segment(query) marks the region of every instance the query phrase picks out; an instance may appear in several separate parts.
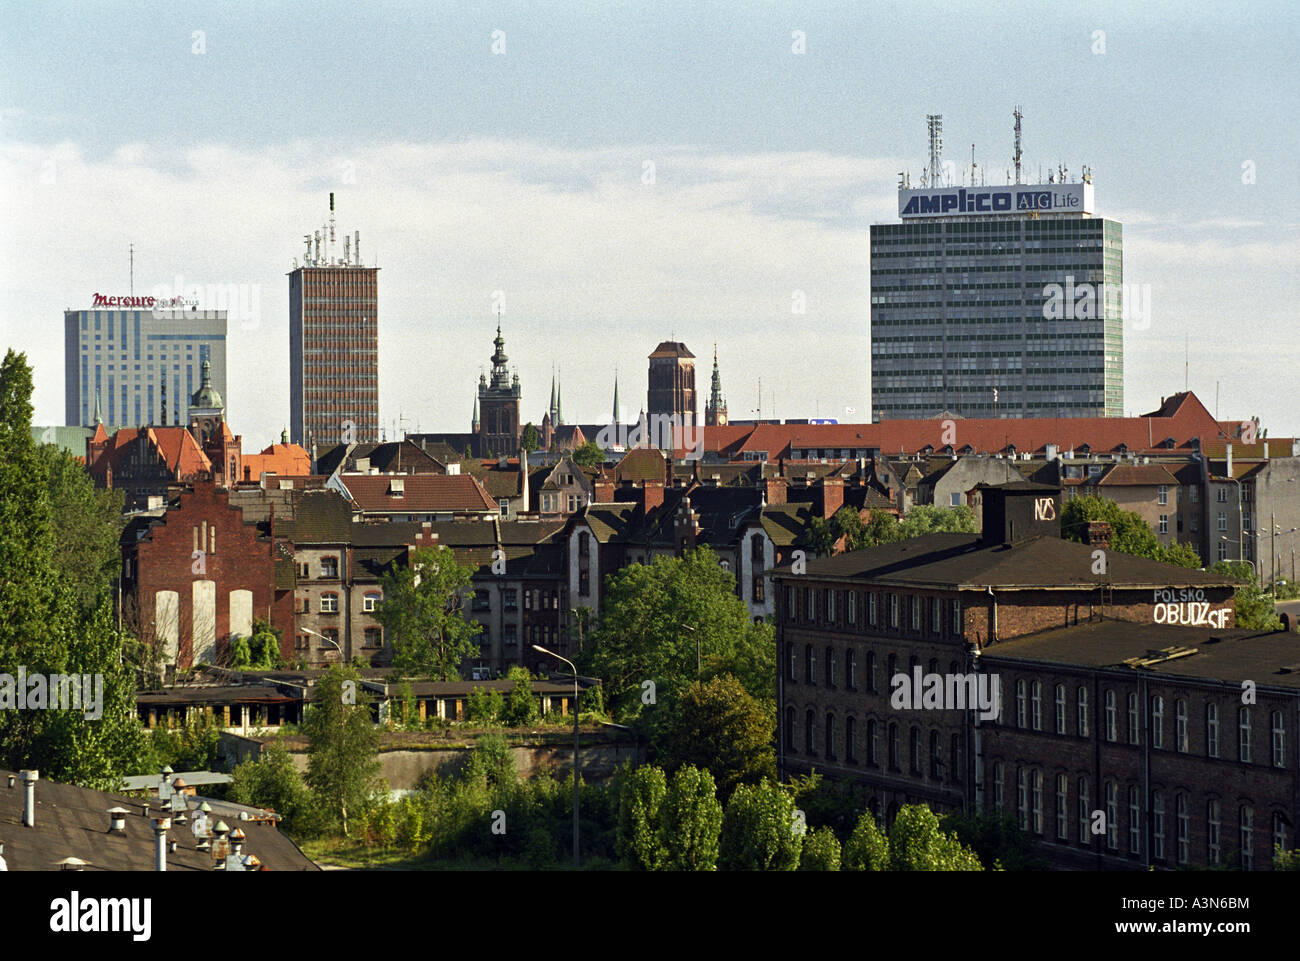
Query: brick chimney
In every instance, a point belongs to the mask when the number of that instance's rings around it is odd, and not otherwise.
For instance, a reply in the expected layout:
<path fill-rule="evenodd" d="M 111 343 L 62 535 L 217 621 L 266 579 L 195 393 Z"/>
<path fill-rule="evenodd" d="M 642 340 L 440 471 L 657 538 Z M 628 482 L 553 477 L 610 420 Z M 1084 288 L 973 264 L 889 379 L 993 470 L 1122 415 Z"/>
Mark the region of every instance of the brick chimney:
<path fill-rule="evenodd" d="M 844 505 L 844 483 L 842 479 L 836 478 L 824 478 L 821 483 L 822 491 L 822 518 L 830 518 Z"/>
<path fill-rule="evenodd" d="M 1093 520 L 1088 522 L 1083 535 L 1083 542 L 1087 545 L 1107 549 L 1111 546 L 1112 530 L 1110 522 Z"/>
<path fill-rule="evenodd" d="M 642 489 L 642 500 L 644 513 L 648 515 L 663 504 L 664 500 L 665 486 L 662 482 L 646 481 Z"/>
<path fill-rule="evenodd" d="M 768 505 L 787 504 L 787 481 L 782 477 L 766 478 L 763 482 L 765 486 L 766 501 Z"/>
<path fill-rule="evenodd" d="M 593 498 L 596 503 L 609 503 L 614 501 L 615 484 L 608 476 L 601 476 L 596 479 L 593 486 L 594 487 Z"/>

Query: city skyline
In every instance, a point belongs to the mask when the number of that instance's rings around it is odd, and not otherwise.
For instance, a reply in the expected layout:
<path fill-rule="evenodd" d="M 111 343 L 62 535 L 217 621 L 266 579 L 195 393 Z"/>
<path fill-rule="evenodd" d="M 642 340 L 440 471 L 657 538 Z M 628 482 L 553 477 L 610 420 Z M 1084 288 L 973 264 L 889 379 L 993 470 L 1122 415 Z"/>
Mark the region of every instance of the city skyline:
<path fill-rule="evenodd" d="M 523 421 L 541 421 L 553 364 L 562 367 L 571 422 L 606 419 L 617 366 L 624 398 L 643 397 L 643 358 L 660 340 L 680 340 L 702 357 L 716 340 L 733 421 L 754 417 L 761 377 L 765 415 L 870 419 L 868 226 L 895 220 L 898 172 L 917 178 L 925 162 L 925 114 L 945 114 L 948 158 L 961 172 L 973 143 L 988 184 L 1001 183 L 1011 163 L 1012 105 L 1024 108 L 1026 172 L 1092 164 L 1101 216 L 1125 223 L 1125 282 L 1150 286 L 1150 317 L 1125 329 L 1125 412 L 1150 410 L 1185 383 L 1223 417 L 1258 417 L 1274 436 L 1300 432 L 1296 407 L 1279 387 L 1300 355 L 1289 336 L 1299 259 L 1293 121 L 1255 89 L 1270 68 L 1282 70 L 1297 16 L 1288 9 L 1191 15 L 1166 24 L 1131 10 L 1071 14 L 1049 26 L 1026 17 L 1020 63 L 999 62 L 1000 18 L 908 8 L 918 34 L 949 45 L 960 23 L 975 61 L 918 74 L 903 39 L 859 49 L 883 13 L 833 7 L 813 13 L 776 5 L 755 19 L 715 10 L 686 30 L 681 11 L 648 20 L 625 11 L 599 24 L 561 12 L 507 7 L 498 15 L 448 14 L 439 22 L 393 5 L 377 15 L 418 30 L 377 30 L 350 57 L 338 37 L 319 44 L 310 26 L 295 25 L 287 42 L 304 53 L 302 76 L 329 65 L 343 100 L 294 95 L 298 71 L 260 65 L 244 80 L 238 66 L 289 24 L 281 11 L 206 13 L 198 20 L 162 9 L 149 49 L 165 38 L 174 52 L 126 63 L 120 81 L 130 106 L 83 107 L 74 97 L 94 67 L 74 63 L 44 90 L 21 84 L 55 11 L 22 11 L 11 35 L 12 58 L 0 69 L 4 183 L 0 207 L 10 225 L 0 286 L 6 341 L 33 358 L 37 422 L 59 422 L 65 385 L 59 347 L 40 332 L 62 309 L 88 307 L 92 292 L 126 293 L 131 243 L 136 294 L 183 282 L 244 289 L 258 316 L 230 319 L 228 411 L 254 450 L 276 439 L 289 420 L 287 274 L 302 250 L 295 227 L 323 220 L 332 190 L 344 223 L 365 225 L 365 263 L 385 268 L 379 335 L 379 404 L 382 429 L 461 430 L 480 369 L 487 366 L 498 307 L 521 383 Z M 71 23 L 65 42 L 122 45 L 128 25 L 97 9 Z M 372 112 L 366 97 L 436 81 L 456 92 L 431 111 L 421 97 L 391 96 Z M 287 91 L 256 118 L 231 112 L 246 84 Z M 691 90 L 689 100 L 663 89 L 675 44 Z M 1116 106 L 1136 87 L 1151 102 L 1133 116 Z M 997 80 L 974 92 L 967 79 L 985 64 Z M 628 55 L 642 32 L 656 57 Z M 1249 65 L 1228 55 L 1240 45 L 1253 50 Z M 493 54 L 494 30 L 503 30 L 504 52 Z"/>

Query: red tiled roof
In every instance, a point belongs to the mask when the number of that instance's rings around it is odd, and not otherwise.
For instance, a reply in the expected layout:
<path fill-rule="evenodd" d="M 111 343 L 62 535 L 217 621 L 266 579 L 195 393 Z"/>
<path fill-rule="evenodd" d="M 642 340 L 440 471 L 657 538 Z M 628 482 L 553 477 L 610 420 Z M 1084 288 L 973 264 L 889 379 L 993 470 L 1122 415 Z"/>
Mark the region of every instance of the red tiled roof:
<path fill-rule="evenodd" d="M 341 475 L 339 479 L 362 510 L 368 513 L 394 513 L 497 512 L 499 507 L 476 478 L 469 474 L 453 475 L 419 474 L 397 476 L 375 475 Z M 395 482 L 403 488 L 401 496 L 388 493 Z"/>
<path fill-rule="evenodd" d="M 1157 464 L 1142 465 L 1128 464 L 1115 464 L 1095 479 L 1095 485 L 1120 486 L 1157 486 L 1161 485 L 1176 486 L 1179 482 L 1164 466 Z"/>
<path fill-rule="evenodd" d="M 243 465 L 249 479 L 254 481 L 259 480 L 262 474 L 270 472 L 284 476 L 298 476 L 311 474 L 311 457 L 301 445 L 273 443 L 258 454 L 243 454 Z"/>
<path fill-rule="evenodd" d="M 148 427 L 146 428 L 120 429 L 107 439 L 103 453 L 90 467 L 90 474 L 101 482 L 110 468 L 117 474 L 123 473 L 120 464 L 127 456 L 127 452 L 142 432 L 145 437 L 147 444 L 157 452 L 173 476 L 183 479 L 211 471 L 211 462 L 185 427 Z"/>

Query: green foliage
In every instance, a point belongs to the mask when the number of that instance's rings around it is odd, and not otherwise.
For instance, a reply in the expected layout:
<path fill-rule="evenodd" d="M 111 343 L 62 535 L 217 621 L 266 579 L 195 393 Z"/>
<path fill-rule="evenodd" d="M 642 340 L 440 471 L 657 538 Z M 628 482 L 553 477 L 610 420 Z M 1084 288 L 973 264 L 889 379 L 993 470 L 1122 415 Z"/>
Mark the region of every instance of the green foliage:
<path fill-rule="evenodd" d="M 843 869 L 854 871 L 884 871 L 889 869 L 890 863 L 889 841 L 878 825 L 875 818 L 870 811 L 864 811 L 844 847 L 843 854 Z"/>
<path fill-rule="evenodd" d="M 716 869 L 719 850 L 719 837 L 723 816 L 723 807 L 717 797 L 714 779 L 708 770 L 686 765 L 677 770 L 668 783 L 667 790 L 659 809 L 661 845 L 665 853 L 662 866 L 666 870 L 710 871 Z"/>
<path fill-rule="evenodd" d="M 1235 594 L 1235 606 L 1234 623 L 1237 628 L 1264 631 L 1276 631 L 1281 629 L 1281 621 L 1276 612 L 1274 599 L 1263 591 L 1253 567 L 1245 561 L 1222 561 L 1210 567 L 1211 572 L 1224 575 L 1238 582 Z"/>
<path fill-rule="evenodd" d="M 719 839 L 719 868 L 727 870 L 795 870 L 799 863 L 803 837 L 795 831 L 794 800 L 789 793 L 774 781 L 766 780 L 757 785 L 739 785 L 725 807 Z"/>
<path fill-rule="evenodd" d="M 702 683 L 693 683 L 684 691 L 673 710 L 656 712 L 652 738 L 658 761 L 669 773 L 689 764 L 710 771 L 723 798 L 729 797 L 738 784 L 755 782 L 775 775 L 775 760 L 772 745 L 775 732 L 775 719 L 770 711 L 749 694 L 737 679 L 726 673 Z"/>
<path fill-rule="evenodd" d="M 228 799 L 234 802 L 268 808 L 281 815 L 281 828 L 298 835 L 310 835 L 315 825 L 312 799 L 289 752 L 282 742 L 277 740 L 265 746 L 256 760 L 245 762 L 237 766 L 232 775 L 233 780 L 228 791 Z"/>
<path fill-rule="evenodd" d="M 1162 547 L 1155 558 L 1164 562 L 1191 569 L 1199 569 L 1203 566 L 1200 556 L 1189 544 L 1175 541 L 1167 547 Z"/>
<path fill-rule="evenodd" d="M 890 868 L 896 871 L 979 871 L 983 869 L 976 855 L 958 841 L 954 834 L 943 832 L 934 813 L 924 804 L 902 806 L 889 832 Z"/>
<path fill-rule="evenodd" d="M 306 783 L 319 799 L 324 823 L 327 828 L 339 828 L 346 837 L 348 831 L 348 811 L 359 812 L 369 805 L 378 786 L 378 734 L 372 722 L 369 707 L 370 698 L 354 668 L 334 664 L 317 682 L 302 727 L 309 741 L 309 756 Z"/>
<path fill-rule="evenodd" d="M 529 422 L 523 427 L 521 437 L 521 445 L 524 450 L 530 452 L 537 450 L 541 447 L 541 439 L 537 428 L 533 423 Z"/>
<path fill-rule="evenodd" d="M 955 811 L 941 818 L 941 828 L 951 831 L 960 842 L 971 849 L 982 864 L 999 864 L 1001 868 L 1010 871 L 1045 870 L 1048 866 L 1047 861 L 1038 855 L 1036 843 L 1030 835 L 1019 827 L 1014 817 L 1009 815 L 979 814 L 966 815 Z"/>
<path fill-rule="evenodd" d="M 499 722 L 502 718 L 505 708 L 505 702 L 500 692 L 495 690 L 489 691 L 482 688 L 475 688 L 470 694 L 467 700 L 466 711 L 466 718 L 470 723 L 491 724 Z"/>
<path fill-rule="evenodd" d="M 624 863 L 636 870 L 657 870 L 664 864 L 665 850 L 660 833 L 660 810 L 667 791 L 665 775 L 661 769 L 650 764 L 623 773 L 619 792 L 620 802 L 617 826 L 617 850 Z"/>
<path fill-rule="evenodd" d="M 660 557 L 649 565 L 634 564 L 609 576 L 600 625 L 578 657 L 579 668 L 603 679 L 612 713 L 621 723 L 631 723 L 643 715 L 642 682 L 651 679 L 656 684 L 656 709 L 660 713 L 668 710 L 696 677 L 698 640 L 701 678 L 706 679 L 726 672 L 735 675 L 753 696 L 768 705 L 775 719 L 775 645 L 771 623 L 754 624 L 743 601 L 736 595 L 734 576 L 720 567 L 716 554 L 706 546 L 680 557 Z"/>
<path fill-rule="evenodd" d="M 799 866 L 800 871 L 839 871 L 841 867 L 841 845 L 833 830 L 828 827 L 819 827 L 809 830 L 803 841 Z"/>
<path fill-rule="evenodd" d="M 915 505 L 907 511 L 905 517 L 898 525 L 899 540 L 935 533 L 977 533 L 977 524 L 969 506 L 944 507 L 929 505 Z M 881 514 L 881 518 L 892 515 Z"/>
<path fill-rule="evenodd" d="M 513 682 L 513 686 L 506 699 L 503 718 L 508 725 L 517 727 L 534 724 L 538 720 L 539 714 L 538 702 L 532 691 L 531 674 L 526 668 L 515 666 L 510 668 L 507 677 Z"/>
<path fill-rule="evenodd" d="M 497 734 L 488 734 L 477 737 L 475 746 L 467 761 L 464 778 L 468 783 L 480 783 L 486 786 L 500 786 L 513 783 L 517 777 L 516 765 L 507 741 L 504 736 Z"/>
<path fill-rule="evenodd" d="M 475 570 L 474 566 L 458 564 L 450 548 L 441 545 L 414 551 L 409 566 L 395 567 L 380 579 L 383 598 L 376 607 L 375 616 L 393 639 L 394 655 L 393 666 L 399 671 L 415 677 L 444 681 L 459 679 L 462 661 L 478 652 L 478 644 L 473 638 L 482 631 L 482 624 L 465 618 L 460 605 L 462 590 L 470 584 Z"/>
<path fill-rule="evenodd" d="M 1286 871 L 1293 872 L 1300 871 L 1300 849 L 1285 850 L 1280 847 L 1275 846 L 1273 863 L 1274 871 Z"/>
<path fill-rule="evenodd" d="M 585 442 L 572 453 L 571 458 L 574 464 L 579 467 L 598 467 L 605 463 L 605 453 L 593 439 Z"/>
<path fill-rule="evenodd" d="M 200 709 L 192 709 L 187 714 L 183 723 L 172 729 L 158 727 L 149 732 L 150 755 L 140 773 L 156 773 L 169 764 L 175 771 L 196 771 L 215 770 L 218 762 L 218 751 L 221 729 L 219 720 L 213 715 Z"/>
<path fill-rule="evenodd" d="M 103 677 L 102 714 L 92 720 L 81 710 L 0 710 L 0 764 L 11 769 L 34 767 L 50 778 L 106 789 L 115 787 L 120 776 L 134 772 L 151 754 L 135 710 L 135 686 L 128 654 L 135 646 L 116 630 L 111 601 L 117 568 L 117 495 L 102 496 L 74 461 L 49 449 L 39 449 L 30 435 L 32 379 L 25 355 L 9 350 L 0 366 L 0 673 L 16 675 L 21 666 L 30 674 L 80 674 Z"/>
<path fill-rule="evenodd" d="M 977 525 L 969 507 L 963 506 L 949 508 L 926 505 L 917 505 L 908 510 L 901 522 L 892 512 L 873 510 L 869 520 L 863 521 L 858 510 L 849 506 L 841 507 L 830 520 L 814 519 L 810 525 L 806 543 L 819 554 L 830 554 L 839 538 L 844 537 L 843 551 L 852 551 L 933 533 L 976 533 Z"/>

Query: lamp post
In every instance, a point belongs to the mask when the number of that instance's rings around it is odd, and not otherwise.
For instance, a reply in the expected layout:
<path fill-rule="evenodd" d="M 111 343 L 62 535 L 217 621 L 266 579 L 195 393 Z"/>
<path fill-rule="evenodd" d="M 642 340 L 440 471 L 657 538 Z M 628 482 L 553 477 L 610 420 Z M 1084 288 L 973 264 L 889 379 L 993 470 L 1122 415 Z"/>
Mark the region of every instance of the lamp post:
<path fill-rule="evenodd" d="M 574 726 L 574 748 L 573 771 L 574 794 L 573 801 L 573 856 L 575 869 L 580 868 L 579 845 L 579 746 L 578 673 L 575 665 L 565 658 L 535 643 L 532 647 L 539 652 L 553 657 L 565 663 L 573 670 L 574 680 L 574 699 L 573 704 Z"/>
<path fill-rule="evenodd" d="M 340 655 L 340 660 L 343 661 L 343 651 L 338 642 L 320 633 L 302 626 L 301 630 L 305 633 L 315 636 L 334 646 Z"/>
<path fill-rule="evenodd" d="M 1252 569 L 1255 573 L 1257 581 L 1259 577 L 1258 567 L 1255 561 L 1244 557 L 1240 557 L 1239 562 L 1243 561 L 1251 565 Z M 1220 535 L 1220 540 L 1227 542 L 1237 542 L 1241 547 L 1241 542 L 1234 539 L 1228 538 L 1224 535 Z"/>

